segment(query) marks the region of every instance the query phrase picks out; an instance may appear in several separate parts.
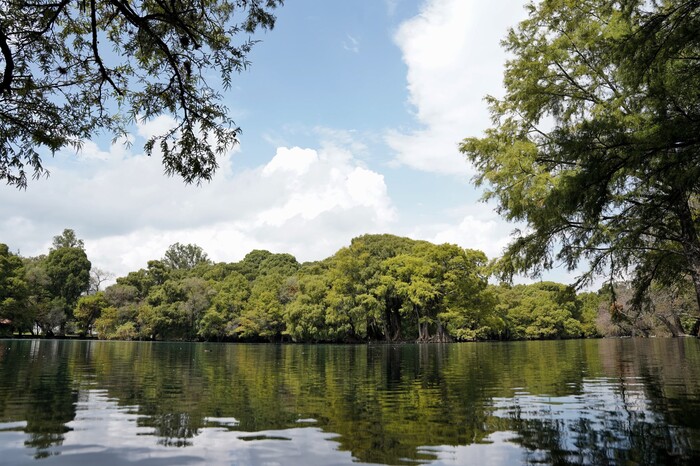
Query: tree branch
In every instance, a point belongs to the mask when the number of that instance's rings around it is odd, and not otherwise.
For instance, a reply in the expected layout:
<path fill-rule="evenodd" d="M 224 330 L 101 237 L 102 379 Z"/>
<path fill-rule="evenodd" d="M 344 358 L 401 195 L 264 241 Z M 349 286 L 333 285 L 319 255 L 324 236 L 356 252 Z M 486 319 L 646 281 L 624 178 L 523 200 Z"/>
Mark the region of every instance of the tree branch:
<path fill-rule="evenodd" d="M 114 82 L 105 68 L 99 53 L 97 35 L 96 5 L 95 0 L 90 0 L 92 39 L 92 49 L 94 58 L 99 68 L 103 81 L 107 81 L 120 96 L 124 96 L 124 93 Z M 100 86 L 100 94 L 101 92 L 101 84 Z"/>
<path fill-rule="evenodd" d="M 154 41 L 165 57 L 178 83 L 178 95 L 183 113 L 183 121 L 189 121 L 190 106 L 188 104 L 186 98 L 187 90 L 181 73 L 178 67 L 178 63 L 169 47 L 157 33 L 153 31 L 150 26 L 149 22 L 135 12 L 128 3 L 123 0 L 112 0 L 111 2 L 124 16 L 130 23 L 139 29 L 144 30 Z"/>
<path fill-rule="evenodd" d="M 10 92 L 13 78 L 14 66 L 14 62 L 11 49 L 8 44 L 8 37 L 0 24 L 0 47 L 5 63 L 5 68 L 2 81 L 0 84 L 0 95 Z"/>

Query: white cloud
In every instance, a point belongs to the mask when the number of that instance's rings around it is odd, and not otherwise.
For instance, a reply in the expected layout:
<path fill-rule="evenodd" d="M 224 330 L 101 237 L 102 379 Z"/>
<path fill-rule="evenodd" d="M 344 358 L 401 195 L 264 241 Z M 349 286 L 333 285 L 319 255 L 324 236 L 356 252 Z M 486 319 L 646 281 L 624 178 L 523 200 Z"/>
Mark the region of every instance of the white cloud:
<path fill-rule="evenodd" d="M 59 234 L 64 228 L 73 228 L 85 241 L 87 252 L 94 266 L 121 275 L 145 266 L 147 260 L 160 258 L 169 245 L 175 242 L 199 244 L 215 261 L 237 261 L 255 247 L 279 252 L 290 252 L 303 261 L 326 258 L 359 234 L 386 231 L 396 218 L 396 212 L 388 195 L 383 175 L 366 168 L 349 149 L 325 142 L 319 149 L 279 147 L 269 162 L 254 169 L 234 172 L 230 154 L 220 160 L 221 168 L 213 180 L 199 187 L 184 185 L 179 178 L 164 177 L 160 157 L 129 153 L 119 157 L 111 156 L 125 150 L 120 144 L 104 151 L 91 142 L 83 147 L 84 156 L 91 163 L 81 163 L 79 171 L 74 164 L 51 167 L 51 178 L 33 182 L 25 192 L 5 186 L 0 188 L 0 240 L 26 256 L 47 252 L 53 235 Z M 140 127 L 139 134 L 145 136 L 155 129 Z"/>
<path fill-rule="evenodd" d="M 466 175 L 470 169 L 458 150 L 458 143 L 466 136 L 478 136 L 489 124 L 488 110 L 483 99 L 488 94 L 501 95 L 502 71 L 506 56 L 499 43 L 505 35 L 508 27 L 516 25 L 525 15 L 522 0 L 499 0 L 492 2 L 473 0 L 427 0 L 419 14 L 401 25 L 393 38 L 401 50 L 408 69 L 407 77 L 409 100 L 420 128 L 414 131 L 392 130 L 386 133 L 386 143 L 397 153 L 394 162 L 420 170 L 447 174 Z"/>
<path fill-rule="evenodd" d="M 359 40 L 347 33 L 346 38 L 347 36 L 347 41 L 343 41 L 342 43 L 343 47 L 345 50 L 356 54 L 360 52 L 359 46 L 360 44 Z"/>
<path fill-rule="evenodd" d="M 288 193 L 284 201 L 261 211 L 256 217 L 257 224 L 278 226 L 295 217 L 310 220 L 330 211 L 337 209 L 348 211 L 356 207 L 362 207 L 372 212 L 373 223 L 386 224 L 394 219 L 395 214 L 388 197 L 385 183 L 382 175 L 357 165 L 350 153 L 335 147 L 328 147 L 319 151 L 297 148 L 280 148 L 275 156 L 262 170 L 263 175 L 274 185 L 285 187 Z"/>
<path fill-rule="evenodd" d="M 174 118 L 168 115 L 160 115 L 152 119 L 140 121 L 137 125 L 137 134 L 145 139 L 164 134 L 176 125 Z"/>
<path fill-rule="evenodd" d="M 447 243 L 456 244 L 465 248 L 482 250 L 491 259 L 500 256 L 510 239 L 510 234 L 514 227 L 513 225 L 504 221 L 487 204 L 479 204 L 464 207 L 453 213 L 444 222 L 417 226 L 408 235 L 417 239 L 423 239 L 438 244 Z"/>
<path fill-rule="evenodd" d="M 297 147 L 293 148 L 280 147 L 273 158 L 263 169 L 262 174 L 265 176 L 272 176 L 276 173 L 283 172 L 289 172 L 293 175 L 298 176 L 307 173 L 312 164 L 318 161 L 318 157 L 315 150 L 309 149 L 302 149 Z"/>

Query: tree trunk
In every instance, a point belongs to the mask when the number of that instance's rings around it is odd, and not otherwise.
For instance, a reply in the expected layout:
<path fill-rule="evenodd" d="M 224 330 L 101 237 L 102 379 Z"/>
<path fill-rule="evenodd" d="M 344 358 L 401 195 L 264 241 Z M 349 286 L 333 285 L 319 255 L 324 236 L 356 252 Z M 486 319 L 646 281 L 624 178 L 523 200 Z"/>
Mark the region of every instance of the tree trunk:
<path fill-rule="evenodd" d="M 682 327 L 676 327 L 675 323 L 670 321 L 665 315 L 657 314 L 656 317 L 667 329 L 671 333 L 672 337 L 679 337 L 682 333 Z"/>
<path fill-rule="evenodd" d="M 440 320 L 438 320 L 437 325 L 437 329 L 434 341 L 441 343 L 445 343 L 452 342 L 452 338 L 449 335 L 445 330 Z"/>
<path fill-rule="evenodd" d="M 387 341 L 398 341 L 401 337 L 401 326 L 400 313 L 398 307 L 393 305 L 392 299 L 386 299 L 385 315 L 386 325 L 387 326 L 386 337 Z"/>
<path fill-rule="evenodd" d="M 430 323 L 426 317 L 422 323 L 421 308 L 418 306 L 413 306 L 415 312 L 418 331 L 418 342 L 427 342 L 431 341 L 430 330 Z"/>
<path fill-rule="evenodd" d="M 688 263 L 688 270 L 694 285 L 695 294 L 698 305 L 698 313 L 700 316 L 700 240 L 698 237 L 698 233 L 695 227 L 691 209 L 687 200 L 680 203 L 678 210 L 676 212 L 680 222 L 681 230 L 682 244 L 685 256 Z M 695 324 L 693 335 L 698 337 L 698 330 Z"/>

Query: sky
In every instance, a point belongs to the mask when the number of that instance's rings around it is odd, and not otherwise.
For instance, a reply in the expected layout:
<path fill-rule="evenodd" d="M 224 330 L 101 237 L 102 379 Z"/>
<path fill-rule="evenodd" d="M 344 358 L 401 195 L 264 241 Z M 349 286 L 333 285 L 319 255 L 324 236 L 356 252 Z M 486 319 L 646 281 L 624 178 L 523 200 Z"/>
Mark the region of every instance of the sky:
<path fill-rule="evenodd" d="M 253 65 L 235 78 L 232 88 L 224 93 L 224 103 L 243 132 L 238 146 L 219 160 L 220 167 L 213 180 L 198 187 L 164 175 L 160 158 L 143 156 L 144 140 L 169 125 L 165 116 L 133 126 L 128 147 L 103 134 L 85 143 L 80 153 L 68 150 L 43 159 L 51 177 L 31 181 L 26 191 L 0 185 L 0 241 L 25 257 L 48 253 L 52 237 L 71 227 L 82 240 L 93 266 L 120 276 L 146 266 L 148 260 L 162 258 L 167 247 L 175 242 L 199 244 L 213 261 L 237 262 L 253 249 L 292 253 L 300 262 L 318 260 L 332 255 L 354 237 L 368 233 L 387 233 L 483 250 L 491 259 L 500 255 L 516 225 L 506 223 L 494 211 L 494 206 L 479 201 L 482 192 L 470 183 L 474 172 L 457 149 L 464 137 L 480 136 L 490 123 L 485 95 L 503 96 L 502 75 L 506 54 L 499 43 L 509 29 L 525 18 L 525 0 L 288 0 L 277 12 L 276 28 L 262 34 L 248 57 Z M 568 283 L 573 277 L 560 268 L 544 277 Z"/>

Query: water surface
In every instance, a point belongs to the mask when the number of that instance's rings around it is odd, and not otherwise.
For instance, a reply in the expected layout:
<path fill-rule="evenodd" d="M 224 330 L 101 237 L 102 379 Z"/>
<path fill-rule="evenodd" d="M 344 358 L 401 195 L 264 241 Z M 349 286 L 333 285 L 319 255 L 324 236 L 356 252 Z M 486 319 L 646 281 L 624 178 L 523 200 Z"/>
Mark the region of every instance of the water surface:
<path fill-rule="evenodd" d="M 17 465 L 208 465 L 215 464 L 256 465 L 443 464 L 700 464 L 700 341 L 693 339 L 627 339 L 434 345 L 302 346 L 28 340 L 0 340 L 0 464 Z"/>

